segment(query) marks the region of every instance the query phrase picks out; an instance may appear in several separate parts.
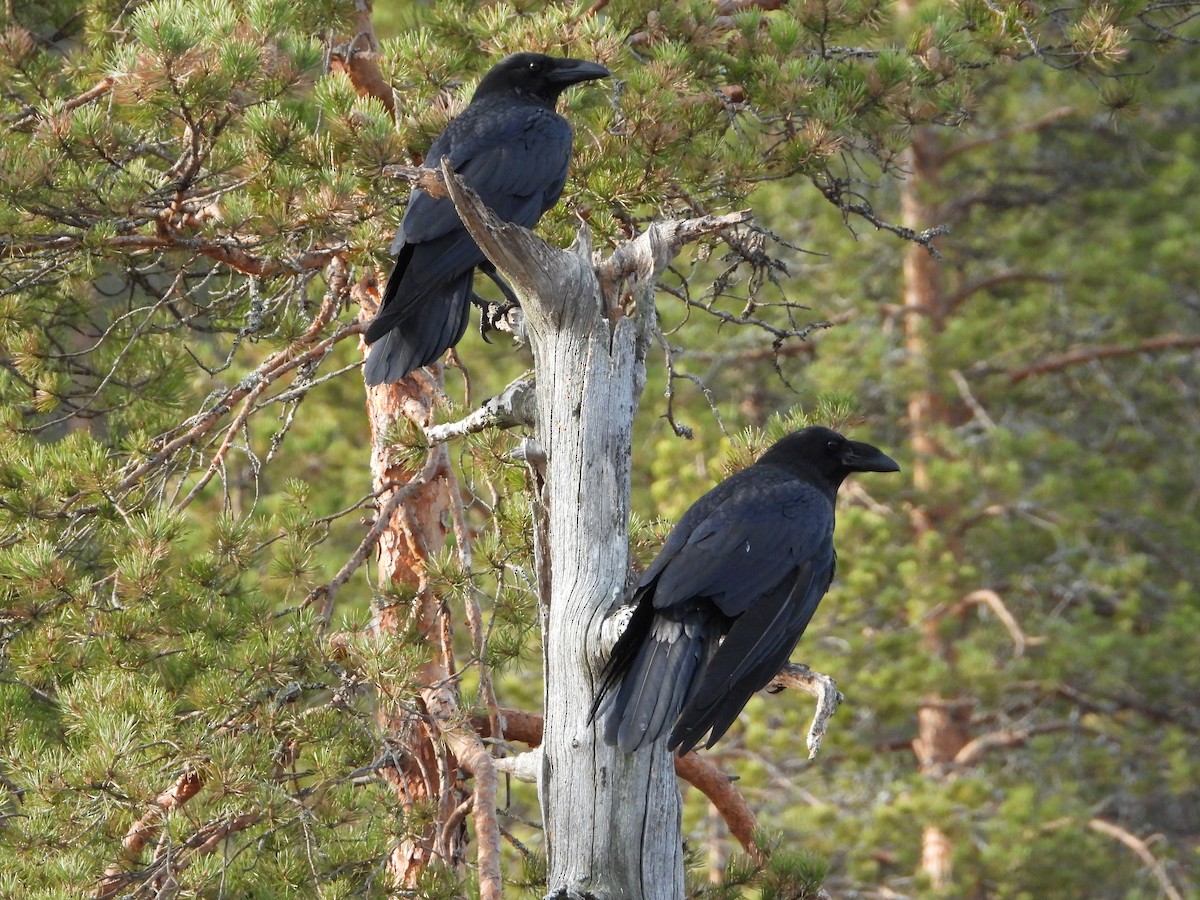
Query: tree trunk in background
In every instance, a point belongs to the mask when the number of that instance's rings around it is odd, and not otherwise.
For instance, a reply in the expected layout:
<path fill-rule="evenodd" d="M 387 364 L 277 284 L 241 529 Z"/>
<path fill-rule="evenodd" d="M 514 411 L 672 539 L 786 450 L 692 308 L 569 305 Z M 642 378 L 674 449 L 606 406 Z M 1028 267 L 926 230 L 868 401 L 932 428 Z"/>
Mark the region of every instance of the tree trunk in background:
<path fill-rule="evenodd" d="M 918 735 L 912 745 L 919 762 L 920 770 L 926 777 L 940 780 L 946 777 L 958 753 L 969 740 L 968 727 L 971 709 L 971 703 L 944 699 L 936 695 L 925 697 L 918 711 Z M 952 878 L 952 857 L 954 846 L 948 835 L 935 825 L 927 825 L 922 831 L 921 868 L 935 890 L 942 890 L 950 886 Z"/>
<path fill-rule="evenodd" d="M 398 795 L 407 811 L 433 804 L 434 814 L 412 819 L 426 823 L 414 834 L 406 821 L 399 824 L 399 841 L 389 855 L 388 866 L 394 888 L 414 889 L 422 872 L 436 859 L 452 865 L 463 861 L 467 836 L 464 817 L 453 827 L 445 827 L 471 793 L 459 774 L 458 762 L 431 722 L 423 700 L 407 694 L 408 685 L 380 685 L 378 718 L 394 760 L 379 772 Z M 372 629 L 381 639 L 396 640 L 413 626 L 434 653 L 418 677 L 425 688 L 439 688 L 441 701 L 456 703 L 457 681 L 441 601 L 429 588 L 425 576 L 425 562 L 444 547 L 453 493 L 457 488 L 445 446 L 434 447 L 420 476 L 424 481 L 394 510 L 377 544 L 378 583 L 410 590 L 416 595 L 410 603 L 377 606 L 373 611 Z M 366 387 L 366 402 L 372 440 L 371 467 L 373 489 L 378 492 L 377 509 L 383 510 L 392 496 L 419 474 L 396 461 L 385 436 L 401 418 L 423 428 L 433 424 L 433 410 L 441 391 L 433 368 L 418 371 L 397 384 Z M 358 2 L 354 13 L 353 36 L 331 52 L 330 69 L 346 73 L 360 94 L 374 97 L 394 114 L 394 97 L 377 64 L 378 43 L 373 27 L 370 2 Z M 378 289 L 370 291 L 366 306 L 372 313 L 379 302 Z"/>
<path fill-rule="evenodd" d="M 931 498 L 928 462 L 941 451 L 933 431 L 943 417 L 944 408 L 935 385 L 930 356 L 930 336 L 942 331 L 943 294 L 940 264 L 923 246 L 911 241 L 906 247 L 903 259 L 903 334 L 908 366 L 916 375 L 916 387 L 908 398 L 907 409 L 912 455 L 912 483 L 918 498 L 911 511 L 911 523 L 917 540 L 936 525 L 936 513 L 920 502 Z M 940 174 L 940 152 L 936 136 L 926 128 L 915 132 L 912 145 L 907 151 L 904 165 L 910 175 L 901 185 L 902 224 L 921 232 L 937 221 L 938 209 L 924 200 L 921 194 L 937 185 Z"/>
<path fill-rule="evenodd" d="M 907 403 L 908 426 L 913 457 L 912 476 L 914 495 L 909 517 L 913 535 L 918 547 L 927 533 L 937 529 L 941 516 L 932 503 L 934 496 L 928 464 L 942 452 L 935 432 L 945 421 L 945 404 L 938 390 L 931 355 L 931 340 L 943 330 L 946 309 L 939 261 L 919 244 L 909 243 L 903 259 L 903 329 L 907 363 L 914 376 L 914 386 Z M 926 777 L 942 780 L 950 763 L 969 738 L 959 702 L 936 695 L 926 696 L 918 710 L 918 736 L 912 744 L 921 771 Z M 925 198 L 937 195 L 943 157 L 936 134 L 928 129 L 918 129 L 906 155 L 905 166 L 909 174 L 901 186 L 902 224 L 919 232 L 940 221 L 941 210 Z M 935 890 L 945 889 L 951 883 L 953 842 L 937 825 L 927 825 L 922 832 L 921 868 Z M 943 659 L 953 659 L 953 650 L 940 635 L 942 616 L 929 615 L 922 624 L 927 651 Z"/>

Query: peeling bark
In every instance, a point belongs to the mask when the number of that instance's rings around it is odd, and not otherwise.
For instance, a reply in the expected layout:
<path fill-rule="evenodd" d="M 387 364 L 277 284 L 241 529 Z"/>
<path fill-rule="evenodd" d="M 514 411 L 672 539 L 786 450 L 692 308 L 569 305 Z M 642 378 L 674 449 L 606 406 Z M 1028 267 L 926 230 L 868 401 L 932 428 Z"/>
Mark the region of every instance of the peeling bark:
<path fill-rule="evenodd" d="M 376 546 L 379 581 L 412 591 L 416 595 L 410 603 L 389 603 L 375 607 L 372 628 L 380 639 L 395 639 L 413 626 L 436 650 L 419 677 L 423 685 L 444 685 L 454 665 L 443 647 L 440 602 L 426 584 L 425 561 L 442 548 L 448 533 L 445 523 L 451 500 L 452 476 L 442 447 L 431 449 L 436 458 L 432 475 L 400 505 L 388 504 L 389 498 L 418 474 L 397 461 L 385 436 L 399 418 L 423 428 L 432 424 L 439 385 L 426 369 L 395 384 L 367 388 L 367 410 L 372 433 L 371 473 L 380 511 L 392 508 L 390 521 L 384 524 Z M 387 868 L 396 888 L 414 888 L 421 873 L 435 858 L 451 864 L 464 858 L 465 822 L 447 832 L 442 826 L 469 794 L 457 774 L 457 762 L 439 739 L 423 699 L 420 711 L 412 711 L 412 697 L 389 697 L 381 685 L 380 723 L 393 747 L 393 765 L 381 770 L 382 777 L 396 792 L 407 808 L 433 803 L 437 810 L 420 833 L 404 833 L 390 854 Z"/>

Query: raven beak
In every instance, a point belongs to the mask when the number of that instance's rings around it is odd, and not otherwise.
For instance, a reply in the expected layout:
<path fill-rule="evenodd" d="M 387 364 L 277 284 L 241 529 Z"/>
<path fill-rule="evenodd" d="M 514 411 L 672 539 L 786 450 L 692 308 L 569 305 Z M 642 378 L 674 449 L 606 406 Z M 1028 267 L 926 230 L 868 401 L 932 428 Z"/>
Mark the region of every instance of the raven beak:
<path fill-rule="evenodd" d="M 611 76 L 611 72 L 604 66 L 594 62 L 570 59 L 562 59 L 549 74 L 550 79 L 556 84 L 564 87 L 591 80 L 606 78 Z"/>
<path fill-rule="evenodd" d="M 875 472 L 900 472 L 900 466 L 894 460 L 872 445 L 863 442 L 853 441 L 848 441 L 846 451 L 843 457 L 843 464 L 852 471 Z"/>

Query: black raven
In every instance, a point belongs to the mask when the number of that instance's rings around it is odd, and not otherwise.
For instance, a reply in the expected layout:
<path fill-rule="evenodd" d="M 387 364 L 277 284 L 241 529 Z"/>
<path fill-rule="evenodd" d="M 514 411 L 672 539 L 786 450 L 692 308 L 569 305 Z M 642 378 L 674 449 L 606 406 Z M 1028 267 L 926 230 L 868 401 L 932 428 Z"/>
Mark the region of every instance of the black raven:
<path fill-rule="evenodd" d="M 836 556 L 833 544 L 835 497 L 843 478 L 855 471 L 899 472 L 897 463 L 874 446 L 850 440 L 825 427 L 809 427 L 789 434 L 766 451 L 757 462 L 720 483 L 691 506 L 668 536 L 657 558 L 643 573 L 633 595 L 634 610 L 605 667 L 591 716 L 604 709 L 604 739 L 629 753 L 671 731 L 668 746 L 683 755 L 708 735 L 707 748 L 720 739 L 755 692 L 766 686 L 783 667 L 833 579 Z"/>
<path fill-rule="evenodd" d="M 449 123 L 430 148 L 424 167 L 438 168 L 443 157 L 499 218 L 529 228 L 559 199 L 566 180 L 573 140 L 571 125 L 554 110 L 560 93 L 573 84 L 609 76 L 610 72 L 598 63 L 520 52 L 499 62 L 481 80 L 468 107 Z M 462 224 L 449 197 L 437 198 L 415 189 L 391 248 L 397 260 L 383 292 L 381 309 L 366 331 L 366 342 L 373 345 L 364 368 L 367 384 L 394 382 L 419 367 L 432 363 L 460 340 L 466 329 L 475 267 L 494 277 L 509 298 L 513 299 Z"/>

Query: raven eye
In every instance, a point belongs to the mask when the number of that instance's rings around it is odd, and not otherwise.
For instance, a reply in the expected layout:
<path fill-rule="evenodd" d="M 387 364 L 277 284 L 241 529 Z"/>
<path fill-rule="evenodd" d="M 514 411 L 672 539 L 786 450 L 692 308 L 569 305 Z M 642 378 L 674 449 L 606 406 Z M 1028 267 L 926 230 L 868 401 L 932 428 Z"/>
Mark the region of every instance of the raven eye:
<path fill-rule="evenodd" d="M 531 72 L 536 73 L 540 72 L 542 68 L 542 64 L 539 60 L 535 60 L 528 63 L 528 68 Z"/>
<path fill-rule="evenodd" d="M 831 453 L 836 453 L 840 451 L 841 447 L 841 442 L 834 440 L 832 440 L 827 443 L 827 450 Z"/>

